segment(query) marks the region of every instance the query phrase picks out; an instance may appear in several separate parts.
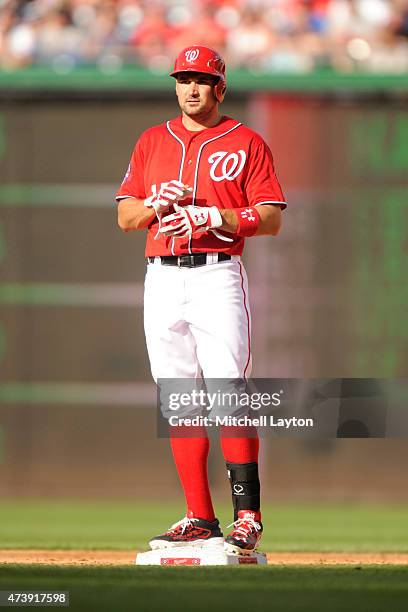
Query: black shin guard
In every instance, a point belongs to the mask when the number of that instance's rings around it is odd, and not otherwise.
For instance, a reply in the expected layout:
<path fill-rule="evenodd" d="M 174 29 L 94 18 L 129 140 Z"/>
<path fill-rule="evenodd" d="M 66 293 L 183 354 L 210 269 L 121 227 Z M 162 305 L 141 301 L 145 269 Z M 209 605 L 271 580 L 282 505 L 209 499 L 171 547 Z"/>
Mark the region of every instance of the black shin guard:
<path fill-rule="evenodd" d="M 258 472 L 258 462 L 253 462 L 240 464 L 227 462 L 226 465 L 231 486 L 233 506 L 234 508 L 234 522 L 238 517 L 238 511 L 243 510 L 248 510 L 259 511 L 260 507 L 260 484 Z"/>

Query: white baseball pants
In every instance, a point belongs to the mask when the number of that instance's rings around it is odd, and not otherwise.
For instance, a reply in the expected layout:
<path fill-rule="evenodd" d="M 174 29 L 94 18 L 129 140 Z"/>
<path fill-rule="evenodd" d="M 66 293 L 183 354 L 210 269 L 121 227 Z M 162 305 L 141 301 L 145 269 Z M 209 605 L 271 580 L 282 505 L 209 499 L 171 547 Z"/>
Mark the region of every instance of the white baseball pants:
<path fill-rule="evenodd" d="M 145 283 L 144 318 L 146 340 L 152 374 L 155 380 L 162 378 L 220 378 L 229 379 L 248 378 L 251 368 L 251 322 L 249 305 L 247 276 L 240 257 L 234 255 L 232 260 L 191 268 L 163 265 L 158 258 L 148 264 Z"/>

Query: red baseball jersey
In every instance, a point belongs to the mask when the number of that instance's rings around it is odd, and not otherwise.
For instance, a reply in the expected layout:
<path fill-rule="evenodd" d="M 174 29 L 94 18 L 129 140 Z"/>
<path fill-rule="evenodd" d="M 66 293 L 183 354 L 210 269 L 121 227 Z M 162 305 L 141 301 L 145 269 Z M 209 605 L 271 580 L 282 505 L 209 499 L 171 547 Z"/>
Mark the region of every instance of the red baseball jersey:
<path fill-rule="evenodd" d="M 216 206 L 220 209 L 237 208 L 273 204 L 286 208 L 286 203 L 274 169 L 272 154 L 268 146 L 258 134 L 232 118 L 223 117 L 217 126 L 199 131 L 190 131 L 185 128 L 180 117 L 144 131 L 136 144 L 125 177 L 116 197 L 117 201 L 130 197 L 144 199 L 159 191 L 162 184 L 176 178 L 193 189 L 192 195 L 182 201 L 183 205 L 192 204 L 199 206 Z M 245 239 L 218 229 L 200 233 L 196 232 L 191 237 L 173 238 L 158 234 L 160 219 L 154 218 L 147 230 L 146 256 L 209 252 L 223 252 L 235 255 L 242 255 Z"/>

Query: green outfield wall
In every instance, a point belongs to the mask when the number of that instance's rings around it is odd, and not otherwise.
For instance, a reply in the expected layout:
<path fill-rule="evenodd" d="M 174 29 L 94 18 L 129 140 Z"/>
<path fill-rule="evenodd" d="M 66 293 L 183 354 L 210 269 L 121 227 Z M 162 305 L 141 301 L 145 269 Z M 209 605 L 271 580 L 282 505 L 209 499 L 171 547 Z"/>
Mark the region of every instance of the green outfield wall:
<path fill-rule="evenodd" d="M 144 476 L 145 486 L 161 477 L 173 487 L 177 483 L 165 441 L 156 440 L 153 412 L 141 424 L 138 406 L 155 408 L 142 328 L 144 237 L 138 233 L 123 234 L 117 227 L 114 194 L 125 172 L 134 142 L 144 129 L 177 114 L 172 81 L 129 68 L 116 75 L 102 75 L 92 68 L 57 76 L 49 70 L 40 68 L 0 75 L 0 434 L 1 446 L 0 485 L 5 493 L 18 495 L 39 490 L 60 495 L 62 488 L 81 495 L 95 476 L 93 494 L 130 495 L 135 482 L 131 479 L 149 438 L 156 457 Z M 248 240 L 245 259 L 249 274 L 253 321 L 254 375 L 269 377 L 408 377 L 406 252 L 408 149 L 407 79 L 361 75 L 258 76 L 230 74 L 231 97 L 225 102 L 224 111 L 258 130 L 270 144 L 289 204 L 279 237 Z M 406 476 L 407 443 L 387 440 L 357 444 L 341 440 L 323 444 L 266 442 L 262 464 L 270 484 L 267 493 L 290 497 L 399 498 L 408 490 Z M 215 479 L 220 479 L 218 458 L 216 454 L 210 468 Z"/>
<path fill-rule="evenodd" d="M 84 66 L 72 69 L 68 67 L 58 71 L 48 66 L 38 66 L 12 71 L 0 71 L 0 95 L 4 95 L 7 89 L 29 91 L 42 89 L 56 91 L 63 89 L 74 89 L 86 91 L 95 90 L 112 90 L 122 92 L 126 90 L 146 92 L 168 92 L 171 88 L 167 74 L 129 65 L 107 70 L 99 69 L 93 66 Z M 363 72 L 341 73 L 326 69 L 303 74 L 293 73 L 268 73 L 256 72 L 245 69 L 227 71 L 228 85 L 231 92 L 277 91 L 308 92 L 333 92 L 337 94 L 343 91 L 358 93 L 373 92 L 393 92 L 399 94 L 408 92 L 408 75 L 392 74 L 374 74 Z"/>

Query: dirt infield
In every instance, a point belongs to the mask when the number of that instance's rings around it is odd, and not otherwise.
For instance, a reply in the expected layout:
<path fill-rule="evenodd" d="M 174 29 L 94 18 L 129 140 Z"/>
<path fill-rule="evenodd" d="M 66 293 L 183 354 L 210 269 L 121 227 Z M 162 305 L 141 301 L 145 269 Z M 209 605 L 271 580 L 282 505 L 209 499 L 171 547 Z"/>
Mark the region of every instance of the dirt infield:
<path fill-rule="evenodd" d="M 122 551 L 98 551 L 76 550 L 0 550 L 0 564 L 43 564 L 61 566 L 105 566 L 134 565 L 136 552 Z M 359 566 L 372 564 L 385 565 L 408 565 L 408 553 L 337 553 L 333 552 L 327 553 L 317 553 L 278 552 L 267 554 L 269 565 L 354 565 Z"/>

